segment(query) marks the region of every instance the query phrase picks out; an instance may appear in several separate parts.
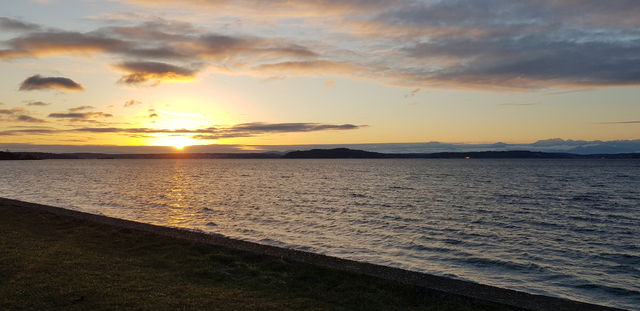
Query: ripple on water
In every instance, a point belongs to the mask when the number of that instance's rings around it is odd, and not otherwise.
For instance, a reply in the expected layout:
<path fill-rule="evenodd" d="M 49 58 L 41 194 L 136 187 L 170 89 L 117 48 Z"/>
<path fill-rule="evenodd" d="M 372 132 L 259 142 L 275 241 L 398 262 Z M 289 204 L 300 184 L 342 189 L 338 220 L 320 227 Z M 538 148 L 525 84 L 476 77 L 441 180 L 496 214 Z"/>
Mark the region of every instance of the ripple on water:
<path fill-rule="evenodd" d="M 478 160 L 474 161 L 425 159 L 385 160 L 216 160 L 132 160 L 100 161 L 96 160 L 10 161 L 0 163 L 0 196 L 46 204 L 69 207 L 94 213 L 163 225 L 176 225 L 272 245 L 293 248 L 447 276 L 509 288 L 603 304 L 631 310 L 640 310 L 640 241 L 640 161 L 580 160 Z"/>

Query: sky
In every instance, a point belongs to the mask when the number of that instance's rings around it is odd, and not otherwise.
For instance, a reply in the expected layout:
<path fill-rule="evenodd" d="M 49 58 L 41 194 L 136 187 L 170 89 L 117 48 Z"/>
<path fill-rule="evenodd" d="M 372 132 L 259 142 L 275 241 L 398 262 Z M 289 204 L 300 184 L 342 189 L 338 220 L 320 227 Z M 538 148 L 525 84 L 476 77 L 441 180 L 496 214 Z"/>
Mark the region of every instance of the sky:
<path fill-rule="evenodd" d="M 189 1 L 149 0 L 0 0 L 0 146 L 65 146 L 70 152 L 84 146 L 169 146 L 176 149 L 191 145 L 232 146 L 236 150 L 264 149 L 267 145 L 357 144 L 437 142 L 479 144 L 497 143 L 524 144 L 554 138 L 566 140 L 640 140 L 640 7 L 636 0 L 447 0 L 331 0 L 309 1 L 279 0 L 268 1 L 194 0 Z"/>

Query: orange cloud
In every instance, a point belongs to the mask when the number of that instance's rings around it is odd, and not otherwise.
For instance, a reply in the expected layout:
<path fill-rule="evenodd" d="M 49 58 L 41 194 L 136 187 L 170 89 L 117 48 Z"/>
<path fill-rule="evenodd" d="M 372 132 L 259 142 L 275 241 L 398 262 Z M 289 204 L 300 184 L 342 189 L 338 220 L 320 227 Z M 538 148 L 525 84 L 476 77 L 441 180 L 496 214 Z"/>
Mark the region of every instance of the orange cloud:
<path fill-rule="evenodd" d="M 153 85 L 156 85 L 162 81 L 181 81 L 190 80 L 195 77 L 196 70 L 176 66 L 164 63 L 156 62 L 126 62 L 115 66 L 118 68 L 131 73 L 121 77 L 119 82 L 132 85 L 138 85 L 153 80 Z"/>

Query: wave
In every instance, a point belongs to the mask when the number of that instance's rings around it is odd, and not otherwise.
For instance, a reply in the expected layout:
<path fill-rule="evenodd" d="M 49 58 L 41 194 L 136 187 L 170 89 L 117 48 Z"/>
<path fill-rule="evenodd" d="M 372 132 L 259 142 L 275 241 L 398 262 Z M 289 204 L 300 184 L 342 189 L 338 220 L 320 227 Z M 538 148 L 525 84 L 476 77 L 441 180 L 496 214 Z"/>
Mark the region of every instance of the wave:
<path fill-rule="evenodd" d="M 548 269 L 537 264 L 532 262 L 524 263 L 520 263 L 512 261 L 507 261 L 503 260 L 486 258 L 482 257 L 470 257 L 458 259 L 458 261 L 465 264 L 469 264 L 477 267 L 484 268 L 494 268 L 511 270 L 525 272 L 544 272 Z"/>
<path fill-rule="evenodd" d="M 573 286 L 577 288 L 584 289 L 592 291 L 599 291 L 604 292 L 610 295 L 625 297 L 635 297 L 640 300 L 640 291 L 611 286 L 609 286 L 587 282 L 580 284 L 574 284 Z"/>

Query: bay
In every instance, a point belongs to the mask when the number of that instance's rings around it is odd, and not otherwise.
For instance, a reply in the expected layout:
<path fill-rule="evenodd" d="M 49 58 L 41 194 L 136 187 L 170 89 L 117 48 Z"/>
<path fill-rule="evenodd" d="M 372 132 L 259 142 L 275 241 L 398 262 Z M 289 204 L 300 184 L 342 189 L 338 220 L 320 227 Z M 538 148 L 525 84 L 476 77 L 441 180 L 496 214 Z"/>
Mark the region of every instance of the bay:
<path fill-rule="evenodd" d="M 180 159 L 176 160 L 57 160 L 0 162 L 0 196 L 161 225 L 222 234 L 230 237 L 440 275 L 534 293 L 566 298 L 633 310 L 640 310 L 640 163 L 636 160 L 418 159 L 333 159 L 329 160 L 291 159 Z"/>

